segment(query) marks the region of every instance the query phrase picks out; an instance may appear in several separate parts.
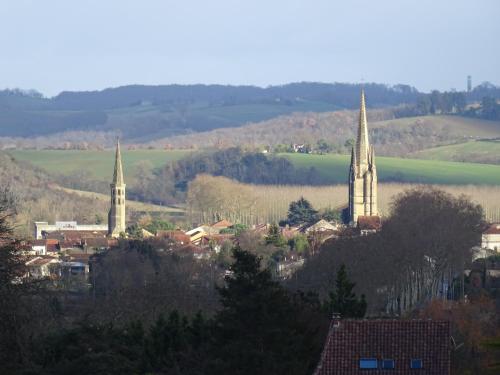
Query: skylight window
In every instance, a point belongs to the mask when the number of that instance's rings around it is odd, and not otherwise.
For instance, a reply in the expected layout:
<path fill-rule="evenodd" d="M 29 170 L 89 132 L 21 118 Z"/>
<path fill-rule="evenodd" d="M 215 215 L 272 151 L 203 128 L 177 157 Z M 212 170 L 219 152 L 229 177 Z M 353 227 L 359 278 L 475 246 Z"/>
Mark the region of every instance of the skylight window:
<path fill-rule="evenodd" d="M 392 359 L 384 359 L 380 362 L 382 362 L 382 369 L 394 369 L 395 367 L 395 361 Z"/>
<path fill-rule="evenodd" d="M 377 359 L 373 358 L 364 358 L 359 360 L 359 368 L 362 369 L 377 369 L 378 367 L 378 363 Z"/>
<path fill-rule="evenodd" d="M 413 369 L 421 369 L 423 368 L 423 364 L 421 359 L 412 359 L 410 364 L 410 368 Z"/>

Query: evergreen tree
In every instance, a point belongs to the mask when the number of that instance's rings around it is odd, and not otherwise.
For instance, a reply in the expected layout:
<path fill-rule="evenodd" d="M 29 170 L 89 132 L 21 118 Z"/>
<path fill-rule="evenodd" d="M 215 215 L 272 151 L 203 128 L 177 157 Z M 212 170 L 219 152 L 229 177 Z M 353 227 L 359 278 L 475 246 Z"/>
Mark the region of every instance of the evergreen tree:
<path fill-rule="evenodd" d="M 310 202 L 303 197 L 298 200 L 290 203 L 287 217 L 289 225 L 308 224 L 315 222 L 318 218 L 318 213 L 312 206 Z"/>
<path fill-rule="evenodd" d="M 338 313 L 344 318 L 363 318 L 366 313 L 367 305 L 364 294 L 358 301 L 358 299 L 353 291 L 355 284 L 348 279 L 347 273 L 345 265 L 341 265 L 337 273 L 335 284 L 336 289 L 329 294 L 330 298 L 325 305 L 325 309 L 330 316 L 334 313 Z"/>
<path fill-rule="evenodd" d="M 268 234 L 265 239 L 266 240 L 266 244 L 271 244 L 277 247 L 283 247 L 287 245 L 285 238 L 281 235 L 279 227 L 275 223 L 271 224 L 269 230 L 268 229 Z"/>
<path fill-rule="evenodd" d="M 288 294 L 281 285 L 273 280 L 269 271 L 260 269 L 260 258 L 237 247 L 233 252 L 235 262 L 231 267 L 232 275 L 226 278 L 226 285 L 219 290 L 222 309 L 215 317 L 215 342 L 213 346 L 211 373 L 222 374 L 306 374 L 311 372 L 317 360 L 316 355 L 319 351 L 314 342 L 315 335 L 310 333 L 306 324 L 299 318 L 300 312 Z"/>

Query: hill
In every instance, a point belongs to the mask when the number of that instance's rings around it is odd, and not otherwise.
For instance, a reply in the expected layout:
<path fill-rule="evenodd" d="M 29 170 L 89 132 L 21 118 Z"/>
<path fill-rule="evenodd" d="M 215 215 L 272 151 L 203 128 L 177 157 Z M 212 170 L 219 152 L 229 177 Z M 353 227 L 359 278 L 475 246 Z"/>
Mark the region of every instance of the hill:
<path fill-rule="evenodd" d="M 145 142 L 169 136 L 229 127 L 237 127 L 248 123 L 266 120 L 280 115 L 298 112 L 319 112 L 358 107 L 360 84 L 347 84 L 296 83 L 264 88 L 249 86 L 193 85 L 140 86 L 135 85 L 90 92 L 64 92 L 53 98 L 44 98 L 34 93 L 17 90 L 0 91 L 0 135 L 3 145 L 21 144 L 34 144 L 33 139 L 38 137 L 37 144 L 47 147 L 70 141 L 96 143 L 97 139 L 102 144 L 109 146 L 112 139 L 119 133 L 127 143 Z M 419 93 L 409 86 L 399 85 L 392 87 L 380 84 L 365 84 L 365 90 L 371 99 L 370 107 L 384 107 L 415 102 Z M 79 132 L 80 137 L 66 137 L 66 132 Z M 98 133 L 99 137 L 91 136 L 84 136 L 87 132 Z"/>
<path fill-rule="evenodd" d="M 348 111 L 347 110 L 327 113 L 296 113 L 271 119 L 266 121 L 237 128 L 218 129 L 207 132 L 172 137 L 156 140 L 149 144 L 155 147 L 161 147 L 166 144 L 174 144 L 178 147 L 217 147 L 245 146 L 256 147 L 275 146 L 280 144 L 305 143 L 315 146 L 319 140 L 325 140 L 335 152 L 345 153 L 349 151 L 345 144 L 356 137 L 358 114 L 356 110 Z M 500 137 L 500 122 L 455 116 L 424 116 L 405 118 L 394 118 L 394 112 L 388 109 L 373 109 L 368 111 L 370 138 L 378 155 L 393 156 L 406 156 L 416 151 L 447 144 L 461 142 L 465 140 Z"/>
<path fill-rule="evenodd" d="M 500 166 L 495 165 L 401 158 L 391 157 L 377 157 L 377 168 L 380 181 L 390 181 L 414 183 L 447 184 L 464 185 L 468 184 L 489 185 L 500 185 Z M 113 151 L 102 151 L 98 152 L 90 151 L 18 150 L 10 152 L 16 159 L 31 163 L 49 173 L 70 176 L 80 171 L 87 171 L 87 176 L 102 182 L 106 193 L 113 166 Z M 330 184 L 344 183 L 347 181 L 350 156 L 346 155 L 330 154 L 325 155 L 291 153 L 278 155 L 288 158 L 296 167 L 308 169 L 312 167 L 321 175 L 323 183 Z M 139 150 L 123 150 L 122 154 L 127 182 L 132 185 L 136 182 L 134 178 L 139 171 L 144 171 L 143 167 L 158 168 L 191 153 L 183 151 Z"/>
<path fill-rule="evenodd" d="M 471 141 L 462 143 L 443 146 L 422 150 L 411 154 L 411 158 L 416 158 L 436 160 L 444 160 L 461 162 L 463 161 L 479 163 L 496 164 L 500 164 L 500 141 L 493 139 L 491 140 L 485 140 Z"/>
<path fill-rule="evenodd" d="M 63 188 L 53 183 L 54 179 L 42 169 L 38 168 L 27 162 L 20 161 L 5 153 L 0 152 L 0 174 L 1 188 L 8 188 L 15 196 L 17 204 L 17 212 L 16 231 L 19 236 L 26 237 L 32 235 L 33 221 L 75 220 L 81 223 L 94 223 L 98 221 L 106 222 L 107 212 L 109 208 L 109 197 Z M 178 216 L 182 214 L 178 209 L 144 204 L 137 202 L 130 202 L 128 216 L 135 217 L 145 213 L 157 215 Z"/>
<path fill-rule="evenodd" d="M 13 150 L 7 152 L 17 160 L 27 162 L 53 175 L 74 176 L 81 176 L 89 179 L 101 181 L 107 183 L 111 181 L 114 164 L 114 150 L 91 151 L 87 150 Z M 171 161 L 179 159 L 191 153 L 190 151 L 178 150 L 122 150 L 122 160 L 127 183 L 130 184 L 134 183 L 135 177 L 139 171 L 149 171 L 154 168 L 162 167 Z"/>
<path fill-rule="evenodd" d="M 459 185 L 500 185 L 500 166 L 495 165 L 439 161 L 408 159 L 388 157 L 377 157 L 376 162 L 379 181 L 432 184 Z M 297 154 L 285 154 L 296 167 L 307 168 L 314 167 L 319 173 L 331 183 L 343 183 L 347 182 L 350 156 L 346 155 L 319 155 Z"/>

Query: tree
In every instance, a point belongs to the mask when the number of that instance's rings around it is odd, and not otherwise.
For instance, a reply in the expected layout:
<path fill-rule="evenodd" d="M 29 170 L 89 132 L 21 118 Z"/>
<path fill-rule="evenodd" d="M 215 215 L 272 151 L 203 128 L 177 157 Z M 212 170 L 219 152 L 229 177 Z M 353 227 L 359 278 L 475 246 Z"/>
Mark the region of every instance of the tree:
<path fill-rule="evenodd" d="M 355 284 L 348 279 L 347 273 L 345 265 L 341 265 L 337 273 L 335 284 L 335 291 L 330 292 L 329 299 L 325 304 L 325 309 L 330 316 L 335 313 L 339 314 L 344 318 L 363 318 L 366 313 L 367 305 L 364 294 L 358 301 L 358 299 L 353 291 Z"/>
<path fill-rule="evenodd" d="M 309 244 L 308 240 L 306 236 L 302 234 L 299 234 L 290 240 L 289 239 L 289 244 L 292 250 L 300 254 L 301 254 L 305 253 L 308 249 L 309 248 Z"/>
<path fill-rule="evenodd" d="M 2 373 L 14 373 L 15 367 L 27 361 L 25 327 L 34 318 L 31 314 L 31 304 L 25 300 L 31 290 L 31 284 L 22 277 L 26 274 L 25 260 L 20 250 L 18 243 L 12 239 L 13 230 L 11 224 L 13 218 L 16 213 L 16 201 L 9 189 L 3 188 L 0 192 L 0 240 L 2 244 L 0 248 L 0 299 L 2 303 L 0 310 L 0 368 Z"/>
<path fill-rule="evenodd" d="M 277 247 L 282 247 L 286 246 L 286 241 L 282 234 L 281 235 L 280 230 L 277 224 L 274 223 L 270 225 L 267 236 L 266 236 L 265 240 L 267 245 L 271 244 Z"/>
<path fill-rule="evenodd" d="M 287 219 L 288 224 L 292 225 L 303 224 L 309 224 L 315 222 L 318 218 L 318 211 L 314 210 L 310 202 L 303 197 L 298 200 L 290 203 Z"/>
<path fill-rule="evenodd" d="M 392 205 L 392 215 L 385 218 L 381 231 L 373 235 L 360 237 L 347 233 L 335 241 L 326 241 L 316 256 L 311 257 L 305 265 L 295 276 L 295 285 L 299 288 L 306 288 L 318 291 L 321 297 L 328 296 L 332 282 L 331 270 L 339 268 L 344 263 L 348 269 L 350 277 L 356 281 L 357 290 L 366 295 L 370 313 L 387 313 L 401 316 L 415 307 L 434 299 L 460 299 L 463 295 L 463 274 L 471 259 L 471 248 L 481 242 L 481 234 L 485 228 L 482 208 L 465 197 L 456 197 L 435 188 L 424 187 L 408 190 L 394 198 Z"/>
<path fill-rule="evenodd" d="M 302 310 L 293 300 L 279 283 L 274 281 L 268 270 L 261 270 L 259 257 L 238 248 L 233 250 L 234 262 L 230 269 L 232 274 L 226 277 L 225 286 L 219 289 L 221 309 L 215 317 L 213 356 L 214 361 L 210 373 L 214 374 L 229 373 L 238 375 L 247 374 L 310 374 L 316 363 L 322 344 L 317 344 L 316 335 L 310 331 L 310 317 L 303 319 Z"/>
<path fill-rule="evenodd" d="M 343 222 L 342 214 L 342 210 L 329 208 L 327 208 L 321 211 L 320 212 L 320 217 L 325 220 L 331 222 L 335 221 L 339 222 Z"/>

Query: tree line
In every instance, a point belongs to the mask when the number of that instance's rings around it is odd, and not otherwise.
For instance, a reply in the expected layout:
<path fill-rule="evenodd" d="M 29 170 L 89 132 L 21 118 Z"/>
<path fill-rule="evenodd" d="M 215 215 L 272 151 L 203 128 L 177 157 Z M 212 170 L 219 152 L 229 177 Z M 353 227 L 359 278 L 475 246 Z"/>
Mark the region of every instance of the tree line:
<path fill-rule="evenodd" d="M 163 168 L 155 170 L 149 174 L 140 176 L 140 184 L 130 191 L 130 196 L 145 201 L 164 204 L 183 200 L 190 184 L 198 175 L 207 174 L 225 177 L 244 183 L 255 184 L 282 185 L 315 185 L 324 183 L 324 179 L 314 167 L 306 168 L 296 168 L 287 158 L 275 156 L 267 156 L 258 152 L 246 152 L 240 148 L 230 148 L 221 150 L 198 153 L 169 164 Z"/>

